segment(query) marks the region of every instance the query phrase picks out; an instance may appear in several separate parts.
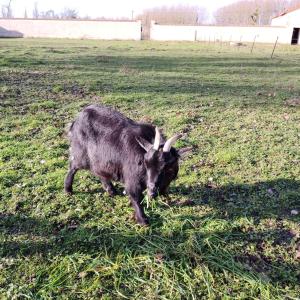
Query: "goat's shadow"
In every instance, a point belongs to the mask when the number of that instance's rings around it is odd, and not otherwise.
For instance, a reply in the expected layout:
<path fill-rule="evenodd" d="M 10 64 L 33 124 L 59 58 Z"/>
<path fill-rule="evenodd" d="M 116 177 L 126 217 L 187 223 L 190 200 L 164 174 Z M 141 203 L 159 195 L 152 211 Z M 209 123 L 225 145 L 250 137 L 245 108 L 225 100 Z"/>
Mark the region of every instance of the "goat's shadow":
<path fill-rule="evenodd" d="M 188 197 L 187 201 L 172 201 L 169 206 L 180 206 L 178 207 L 201 205 L 208 205 L 214 208 L 217 217 L 234 220 L 238 217 L 253 217 L 258 223 L 261 219 L 270 218 L 275 218 L 278 220 L 289 219 L 297 221 L 297 216 L 291 214 L 291 210 L 300 210 L 300 181 L 289 179 L 276 179 L 278 180 L 259 182 L 252 184 L 230 184 L 223 186 L 219 186 L 213 183 L 208 184 L 203 186 L 189 187 L 183 185 L 179 185 L 173 188 L 172 192 L 180 196 Z"/>
<path fill-rule="evenodd" d="M 297 180 L 279 179 L 274 181 L 262 182 L 251 185 L 244 184 L 219 187 L 211 185 L 205 187 L 187 188 L 181 185 L 173 187 L 170 191 L 189 200 L 182 201 L 170 200 L 168 204 L 171 208 L 182 209 L 182 213 L 173 218 L 180 225 L 172 227 L 168 233 L 162 229 L 162 220 L 155 221 L 156 216 L 151 216 L 152 223 L 147 230 L 137 230 L 133 226 L 127 230 L 121 230 L 116 227 L 104 228 L 86 226 L 83 221 L 72 226 L 72 220 L 66 224 L 24 216 L 4 214 L 0 215 L 0 230 L 2 234 L 9 236 L 24 234 L 41 237 L 41 239 L 30 239 L 22 242 L 9 238 L 0 245 L 0 257 L 10 257 L 31 256 L 37 253 L 44 257 L 77 253 L 83 253 L 97 256 L 108 252 L 112 259 L 122 253 L 129 253 L 134 256 L 147 255 L 154 257 L 159 257 L 165 261 L 174 263 L 183 260 L 192 267 L 199 263 L 195 257 L 201 257 L 201 262 L 217 272 L 231 271 L 232 257 L 237 266 L 247 274 L 262 275 L 273 283 L 295 285 L 300 281 L 297 262 L 288 262 L 280 258 L 271 258 L 265 255 L 264 251 L 265 243 L 270 243 L 274 246 L 281 246 L 290 249 L 299 242 L 297 235 L 284 227 L 284 220 L 299 222 L 299 216 L 291 214 L 291 210 L 295 211 L 300 209 L 299 197 L 300 193 L 300 186 Z M 200 225 L 207 219 L 223 219 L 230 222 L 236 220 L 241 217 L 254 218 L 254 224 L 270 218 L 275 219 L 279 226 L 258 231 L 253 225 L 246 228 L 237 226 L 233 229 L 218 229 L 210 231 L 202 231 Z M 188 209 L 186 214 L 184 206 L 196 206 L 214 208 L 206 214 L 194 215 Z M 245 244 L 253 243 L 256 248 L 256 254 L 247 253 L 244 248 Z M 188 241 L 189 247 L 182 246 Z"/>

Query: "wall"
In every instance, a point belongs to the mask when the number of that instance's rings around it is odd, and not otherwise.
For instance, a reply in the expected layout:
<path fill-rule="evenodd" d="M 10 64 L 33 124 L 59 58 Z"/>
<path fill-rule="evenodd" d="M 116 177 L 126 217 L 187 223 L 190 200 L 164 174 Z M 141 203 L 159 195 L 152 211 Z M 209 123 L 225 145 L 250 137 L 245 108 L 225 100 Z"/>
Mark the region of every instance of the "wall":
<path fill-rule="evenodd" d="M 85 20 L 54 20 L 20 19 L 0 19 L 0 37 L 23 37 L 46 38 L 66 38 L 89 39 L 118 40 L 141 40 L 141 21 L 107 21 Z"/>
<path fill-rule="evenodd" d="M 256 35 L 256 42 L 267 43 L 274 43 L 279 36 L 278 42 L 290 44 L 292 35 L 292 28 L 286 27 L 266 26 L 262 27 L 250 26 L 252 27 L 234 26 L 186 26 L 164 25 L 159 25 L 152 21 L 150 40 L 181 41 L 209 41 L 220 40 L 218 41 L 252 42 Z"/>

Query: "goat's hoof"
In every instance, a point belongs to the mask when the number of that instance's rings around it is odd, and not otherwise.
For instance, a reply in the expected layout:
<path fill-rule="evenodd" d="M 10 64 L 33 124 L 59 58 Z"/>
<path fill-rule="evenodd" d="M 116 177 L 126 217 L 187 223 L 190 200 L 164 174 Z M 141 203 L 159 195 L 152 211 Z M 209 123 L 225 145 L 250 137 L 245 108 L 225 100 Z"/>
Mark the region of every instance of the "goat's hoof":
<path fill-rule="evenodd" d="M 73 190 L 71 189 L 65 189 L 65 193 L 68 195 L 72 195 L 73 194 Z"/>
<path fill-rule="evenodd" d="M 111 197 L 115 197 L 117 194 L 115 190 L 109 190 L 111 191 L 107 191 L 108 195 Z"/>
<path fill-rule="evenodd" d="M 137 223 L 142 226 L 148 226 L 149 224 L 149 222 L 147 218 L 135 218 Z"/>

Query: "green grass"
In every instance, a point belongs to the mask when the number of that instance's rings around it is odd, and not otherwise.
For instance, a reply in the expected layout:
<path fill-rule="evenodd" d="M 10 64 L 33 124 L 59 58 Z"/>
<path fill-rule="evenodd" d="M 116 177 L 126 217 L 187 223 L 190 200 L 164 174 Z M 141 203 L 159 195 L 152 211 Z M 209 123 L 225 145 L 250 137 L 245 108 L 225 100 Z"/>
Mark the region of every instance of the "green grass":
<path fill-rule="evenodd" d="M 1 39 L 0 44 L 0 287 L 0 299 L 299 299 L 300 265 L 296 256 L 300 238 L 299 215 L 290 214 L 292 210 L 300 210 L 300 162 L 299 158 L 300 118 L 299 102 L 300 88 L 300 47 L 279 46 L 271 60 L 272 45 L 257 45 L 251 56 L 250 46 L 239 48 L 219 44 L 56 40 L 22 39 Z M 169 135 L 179 132 L 185 133 L 183 139 L 176 143 L 178 147 L 194 145 L 194 154 L 182 162 L 178 180 L 172 184 L 170 198 L 160 198 L 152 202 L 147 210 L 152 225 L 144 229 L 134 223 L 127 198 L 121 195 L 112 200 L 104 192 L 97 179 L 84 170 L 76 175 L 74 188 L 75 194 L 70 197 L 63 193 L 63 181 L 67 170 L 68 145 L 64 132 L 65 125 L 88 103 L 103 103 L 115 107 L 131 118 L 151 122 L 158 125 Z"/>

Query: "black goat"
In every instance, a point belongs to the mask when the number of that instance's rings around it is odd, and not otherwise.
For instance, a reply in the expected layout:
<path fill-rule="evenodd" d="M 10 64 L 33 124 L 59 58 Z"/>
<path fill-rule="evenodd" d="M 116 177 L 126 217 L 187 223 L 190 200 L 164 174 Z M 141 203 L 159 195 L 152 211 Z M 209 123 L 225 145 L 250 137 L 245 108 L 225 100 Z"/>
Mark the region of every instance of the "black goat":
<path fill-rule="evenodd" d="M 169 186 L 170 182 L 176 178 L 179 169 L 178 162 L 181 155 L 191 149 L 184 148 L 178 151 L 171 146 L 181 135 L 176 135 L 166 141 L 161 135 L 158 129 L 149 124 L 138 123 L 128 118 L 111 108 L 101 105 L 90 105 L 83 110 L 69 128 L 69 136 L 71 145 L 70 150 L 70 165 L 68 173 L 65 180 L 65 191 L 72 194 L 72 185 L 75 173 L 80 169 L 85 169 L 89 170 L 100 179 L 106 191 L 113 196 L 115 193 L 115 189 L 111 181 L 119 181 L 124 183 L 126 191 L 135 210 L 135 218 L 138 223 L 144 225 L 148 223 L 141 202 L 143 198 L 143 191 L 147 188 L 148 192 L 148 196 L 153 198 L 158 194 L 166 194 Z"/>

